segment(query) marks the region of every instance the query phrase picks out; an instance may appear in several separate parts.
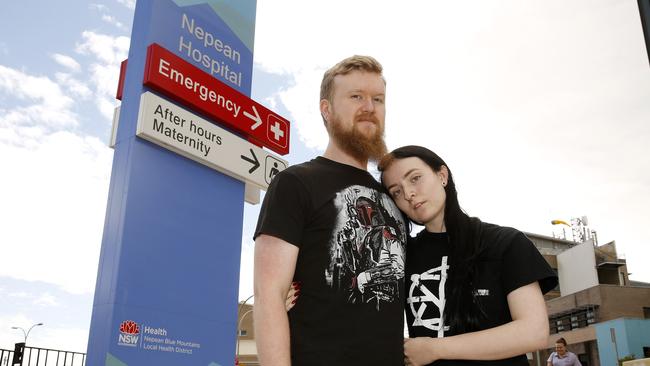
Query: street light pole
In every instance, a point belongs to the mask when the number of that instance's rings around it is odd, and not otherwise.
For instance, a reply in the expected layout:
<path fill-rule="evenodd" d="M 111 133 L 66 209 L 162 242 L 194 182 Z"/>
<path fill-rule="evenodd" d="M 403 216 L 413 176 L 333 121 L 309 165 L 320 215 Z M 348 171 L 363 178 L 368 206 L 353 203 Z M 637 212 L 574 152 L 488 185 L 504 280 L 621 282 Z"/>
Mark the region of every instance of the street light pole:
<path fill-rule="evenodd" d="M 24 342 L 26 345 L 28 336 L 32 329 L 37 326 L 41 326 L 45 324 L 42 323 L 37 323 L 33 325 L 26 331 L 21 327 L 11 327 L 11 329 L 21 330 L 23 332 L 24 336 Z"/>
<path fill-rule="evenodd" d="M 250 299 L 254 297 L 254 293 L 253 295 L 251 295 L 247 298 L 239 305 L 238 310 L 238 317 L 240 314 L 242 309 Z"/>
<path fill-rule="evenodd" d="M 236 348 L 236 353 L 237 359 L 239 356 L 239 346 L 240 340 L 241 334 L 240 336 L 241 329 L 241 325 L 244 319 L 249 313 L 253 312 L 253 309 L 250 309 L 243 314 L 239 320 L 238 325 L 238 332 Z"/>
<path fill-rule="evenodd" d="M 238 320 L 237 333 L 236 352 L 236 356 L 235 361 L 237 366 L 238 362 L 239 356 L 239 347 L 240 335 L 241 323 L 243 319 L 248 313 L 252 312 L 252 309 L 246 312 L 242 315 L 241 316 L 241 311 L 248 301 L 254 297 L 254 293 L 253 295 L 251 295 L 247 298 L 239 305 L 238 310 Z"/>

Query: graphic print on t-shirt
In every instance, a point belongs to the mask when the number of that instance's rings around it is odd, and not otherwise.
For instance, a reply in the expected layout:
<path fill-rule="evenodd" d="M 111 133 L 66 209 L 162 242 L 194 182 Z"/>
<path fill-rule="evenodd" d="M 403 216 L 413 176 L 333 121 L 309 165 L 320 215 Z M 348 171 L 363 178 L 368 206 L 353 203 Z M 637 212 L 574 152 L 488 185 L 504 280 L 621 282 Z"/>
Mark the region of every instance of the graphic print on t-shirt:
<path fill-rule="evenodd" d="M 385 194 L 373 189 L 359 185 L 349 187 L 337 193 L 334 204 L 339 212 L 330 241 L 330 264 L 325 273 L 327 283 L 338 292 L 345 294 L 347 303 L 374 303 L 378 311 L 381 303 L 399 301 L 399 280 L 404 277 L 406 230 L 399 211 L 391 199 Z"/>
<path fill-rule="evenodd" d="M 444 337 L 444 332 L 449 330 L 449 326 L 444 325 L 445 292 L 445 286 L 449 268 L 447 256 L 443 256 L 441 260 L 440 266 L 428 270 L 421 274 L 411 274 L 411 284 L 408 289 L 407 302 L 408 306 L 414 317 L 413 326 L 421 326 L 437 332 L 437 338 Z M 426 310 L 430 307 L 434 307 L 434 309 Z"/>

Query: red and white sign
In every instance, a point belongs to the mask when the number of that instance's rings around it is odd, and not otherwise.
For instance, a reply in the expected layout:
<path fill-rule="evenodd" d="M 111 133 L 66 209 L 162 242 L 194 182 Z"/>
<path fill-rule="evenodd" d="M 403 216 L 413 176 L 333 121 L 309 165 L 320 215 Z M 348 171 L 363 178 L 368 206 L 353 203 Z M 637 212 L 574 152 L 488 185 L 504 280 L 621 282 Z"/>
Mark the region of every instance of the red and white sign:
<path fill-rule="evenodd" d="M 148 48 L 144 80 L 145 85 L 184 103 L 189 107 L 209 117 L 217 120 L 243 134 L 253 142 L 266 147 L 282 155 L 289 153 L 290 129 L 290 122 L 205 72 L 201 70 L 157 44 L 153 43 Z"/>

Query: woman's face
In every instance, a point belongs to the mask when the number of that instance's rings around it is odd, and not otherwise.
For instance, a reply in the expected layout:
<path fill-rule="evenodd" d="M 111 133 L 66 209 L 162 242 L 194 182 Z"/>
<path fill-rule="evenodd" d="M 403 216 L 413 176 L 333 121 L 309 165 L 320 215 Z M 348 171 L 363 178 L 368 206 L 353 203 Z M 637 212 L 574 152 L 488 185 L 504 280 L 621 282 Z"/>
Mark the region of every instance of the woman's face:
<path fill-rule="evenodd" d="M 444 224 L 444 212 L 446 196 L 444 187 L 447 183 L 447 168 L 443 165 L 438 173 L 417 157 L 409 157 L 402 159 L 395 159 L 383 173 L 383 182 L 392 198 L 400 209 L 412 220 L 423 225 L 431 232 L 441 232 L 446 231 Z"/>

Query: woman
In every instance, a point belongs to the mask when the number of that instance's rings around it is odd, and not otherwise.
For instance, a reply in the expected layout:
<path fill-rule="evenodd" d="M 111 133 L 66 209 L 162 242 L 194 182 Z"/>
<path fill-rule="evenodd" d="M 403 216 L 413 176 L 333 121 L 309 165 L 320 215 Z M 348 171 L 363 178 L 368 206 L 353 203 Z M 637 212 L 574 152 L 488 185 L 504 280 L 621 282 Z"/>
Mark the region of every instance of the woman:
<path fill-rule="evenodd" d="M 405 361 L 406 365 L 459 365 L 474 364 L 527 365 L 526 352 L 546 347 L 549 332 L 547 315 L 543 294 L 557 285 L 557 277 L 529 239 L 522 233 L 514 229 L 485 223 L 464 213 L 460 207 L 452 174 L 446 163 L 432 151 L 418 146 L 405 146 L 385 155 L 378 167 L 382 173 L 381 180 L 398 207 L 414 222 L 425 227 L 416 237 L 409 240 L 407 247 L 406 275 L 406 313 L 410 338 L 404 342 Z"/>
<path fill-rule="evenodd" d="M 547 361 L 547 366 L 582 366 L 575 354 L 567 350 L 567 341 L 563 338 L 559 338 L 555 343 L 555 352 L 552 352 Z"/>

